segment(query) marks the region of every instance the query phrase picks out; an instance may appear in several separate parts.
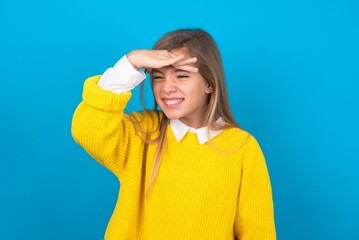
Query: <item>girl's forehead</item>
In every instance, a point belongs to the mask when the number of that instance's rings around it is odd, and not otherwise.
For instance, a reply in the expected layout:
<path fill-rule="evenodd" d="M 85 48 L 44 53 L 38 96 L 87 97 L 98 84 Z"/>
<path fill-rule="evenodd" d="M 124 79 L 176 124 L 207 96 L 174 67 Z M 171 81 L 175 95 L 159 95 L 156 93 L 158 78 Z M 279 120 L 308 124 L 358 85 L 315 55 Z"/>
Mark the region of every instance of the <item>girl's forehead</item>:
<path fill-rule="evenodd" d="M 192 56 L 192 55 L 187 47 L 181 47 L 183 48 L 174 49 L 170 51 L 172 53 L 176 55 L 185 55 L 183 56 L 190 58 L 195 56 Z"/>

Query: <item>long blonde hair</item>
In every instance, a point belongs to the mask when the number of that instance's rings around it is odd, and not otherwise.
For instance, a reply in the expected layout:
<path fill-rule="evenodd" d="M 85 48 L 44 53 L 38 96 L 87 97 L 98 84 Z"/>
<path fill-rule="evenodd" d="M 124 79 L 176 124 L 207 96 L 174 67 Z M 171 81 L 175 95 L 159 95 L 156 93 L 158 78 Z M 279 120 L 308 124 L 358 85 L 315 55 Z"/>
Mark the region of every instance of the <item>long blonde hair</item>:
<path fill-rule="evenodd" d="M 201 29 L 196 28 L 194 29 L 179 29 L 168 33 L 158 40 L 152 49 L 157 50 L 165 50 L 170 51 L 181 48 L 186 47 L 192 56 L 197 57 L 196 65 L 198 68 L 200 73 L 212 89 L 212 91 L 209 95 L 207 104 L 208 108 L 205 117 L 208 129 L 219 130 L 238 126 L 230 110 L 225 81 L 225 76 L 222 61 L 218 47 L 214 40 L 209 33 Z M 155 155 L 155 159 L 147 190 L 148 195 L 153 186 L 160 167 L 162 153 L 166 143 L 166 130 L 170 120 L 160 111 L 158 109 L 158 104 L 155 102 L 153 110 L 157 113 L 159 134 L 155 140 L 157 143 L 157 147 Z M 217 124 L 216 120 L 220 117 L 227 123 L 224 125 Z M 141 85 L 141 100 L 145 109 L 145 105 L 143 99 L 143 85 Z M 148 139 L 143 139 L 150 144 L 154 140 Z M 152 74 L 151 76 L 151 86 L 152 84 Z"/>

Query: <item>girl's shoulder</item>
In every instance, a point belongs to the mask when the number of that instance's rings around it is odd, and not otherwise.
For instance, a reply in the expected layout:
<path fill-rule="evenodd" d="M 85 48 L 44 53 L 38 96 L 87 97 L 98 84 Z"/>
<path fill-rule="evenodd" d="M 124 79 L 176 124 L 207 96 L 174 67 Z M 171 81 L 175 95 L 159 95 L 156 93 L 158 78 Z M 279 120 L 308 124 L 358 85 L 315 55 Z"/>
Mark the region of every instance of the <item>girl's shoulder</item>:
<path fill-rule="evenodd" d="M 233 127 L 225 129 L 224 129 L 223 133 L 223 137 L 232 139 L 233 140 L 237 142 L 240 142 L 252 136 L 249 132 L 241 128 L 237 127 Z"/>
<path fill-rule="evenodd" d="M 233 128 L 228 128 L 223 130 L 223 131 L 216 139 L 215 144 L 221 146 L 226 149 L 235 151 L 235 152 L 244 150 L 248 146 L 253 144 L 258 145 L 258 144 L 254 136 L 249 132 L 245 130 L 238 127 L 231 127 Z"/>

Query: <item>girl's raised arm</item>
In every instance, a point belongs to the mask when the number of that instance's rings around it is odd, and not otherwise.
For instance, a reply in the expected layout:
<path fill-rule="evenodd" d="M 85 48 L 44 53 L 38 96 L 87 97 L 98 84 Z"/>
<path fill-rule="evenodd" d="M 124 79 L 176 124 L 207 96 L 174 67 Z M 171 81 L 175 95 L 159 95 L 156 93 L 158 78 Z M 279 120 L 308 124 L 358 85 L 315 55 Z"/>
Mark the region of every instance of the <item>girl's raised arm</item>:
<path fill-rule="evenodd" d="M 124 110 L 131 96 L 130 90 L 137 86 L 146 76 L 140 69 L 145 68 L 150 70 L 154 68 L 159 68 L 170 65 L 183 69 L 188 69 L 194 71 L 198 69 L 189 64 L 196 62 L 195 58 L 184 59 L 183 56 L 177 56 L 165 50 L 134 50 L 124 57 L 112 68 L 107 69 L 102 76 L 95 76 L 88 79 L 84 82 L 83 100 L 77 108 L 74 114 L 72 124 L 72 134 L 76 142 L 82 146 L 91 156 L 119 177 L 121 176 L 125 168 L 131 163 L 131 159 L 140 159 L 144 146 L 143 140 L 139 137 L 135 127 L 130 119 L 125 117 Z M 144 116 L 137 114 L 132 115 L 138 118 L 139 122 L 145 120 L 146 124 L 142 126 L 144 131 L 152 132 L 158 125 L 158 117 L 153 111 Z M 128 152 L 139 154 L 139 156 L 128 156 Z M 135 151 L 128 151 L 128 149 L 135 149 Z"/>

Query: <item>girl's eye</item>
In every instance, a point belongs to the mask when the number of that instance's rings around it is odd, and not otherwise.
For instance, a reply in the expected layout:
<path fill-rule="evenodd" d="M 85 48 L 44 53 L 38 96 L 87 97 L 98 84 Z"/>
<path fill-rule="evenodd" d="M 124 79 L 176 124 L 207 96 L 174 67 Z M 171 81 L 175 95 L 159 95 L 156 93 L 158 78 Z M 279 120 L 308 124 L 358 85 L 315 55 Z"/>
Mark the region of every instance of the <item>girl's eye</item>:
<path fill-rule="evenodd" d="M 189 78 L 189 76 L 185 75 L 181 75 L 177 76 L 177 78 Z"/>
<path fill-rule="evenodd" d="M 161 76 L 153 76 L 153 80 L 159 80 L 164 78 Z"/>

